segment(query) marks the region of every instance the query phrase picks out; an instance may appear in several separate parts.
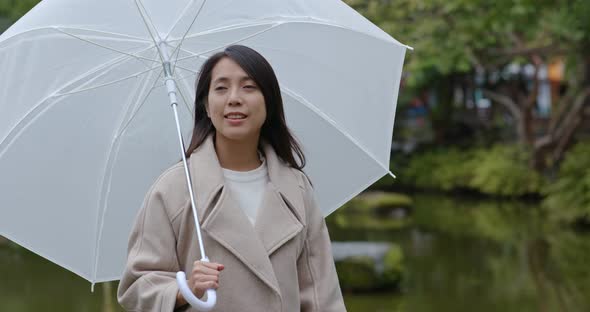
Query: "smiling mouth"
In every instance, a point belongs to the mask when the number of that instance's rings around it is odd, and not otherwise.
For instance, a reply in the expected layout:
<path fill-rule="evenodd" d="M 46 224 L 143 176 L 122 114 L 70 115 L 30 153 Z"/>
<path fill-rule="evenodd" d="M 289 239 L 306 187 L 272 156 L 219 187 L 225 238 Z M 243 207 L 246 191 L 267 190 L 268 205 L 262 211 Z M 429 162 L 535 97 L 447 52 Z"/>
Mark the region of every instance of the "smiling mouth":
<path fill-rule="evenodd" d="M 235 113 L 231 113 L 224 116 L 226 119 L 235 120 L 241 120 L 246 118 L 247 116 L 243 114 Z"/>

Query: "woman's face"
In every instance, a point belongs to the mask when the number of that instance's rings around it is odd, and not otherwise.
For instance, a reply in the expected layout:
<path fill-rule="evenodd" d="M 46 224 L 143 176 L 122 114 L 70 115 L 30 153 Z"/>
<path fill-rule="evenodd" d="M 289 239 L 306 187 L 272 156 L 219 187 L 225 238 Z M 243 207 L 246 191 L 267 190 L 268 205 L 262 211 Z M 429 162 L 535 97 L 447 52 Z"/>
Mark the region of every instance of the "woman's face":
<path fill-rule="evenodd" d="M 212 71 L 211 83 L 208 91 L 207 108 L 207 113 L 215 128 L 218 136 L 220 135 L 227 139 L 244 141 L 245 140 L 253 140 L 258 141 L 262 126 L 266 118 L 266 112 L 264 96 L 258 86 L 234 60 L 224 57 L 215 65 Z"/>

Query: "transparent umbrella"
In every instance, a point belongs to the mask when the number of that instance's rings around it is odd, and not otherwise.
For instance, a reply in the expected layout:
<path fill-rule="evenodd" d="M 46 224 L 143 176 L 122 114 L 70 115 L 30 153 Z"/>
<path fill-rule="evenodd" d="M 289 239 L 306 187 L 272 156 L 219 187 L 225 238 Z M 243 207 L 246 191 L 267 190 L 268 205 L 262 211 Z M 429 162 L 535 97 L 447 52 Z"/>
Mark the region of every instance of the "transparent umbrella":
<path fill-rule="evenodd" d="M 403 62 L 407 46 L 401 44 L 339 0 L 166 1 L 148 0 L 44 0 L 0 36 L 0 199 L 0 234 L 94 283 L 119 279 L 125 263 L 127 241 L 134 218 L 149 187 L 160 173 L 179 159 L 181 150 L 178 143 L 188 141 L 193 119 L 194 82 L 201 64 L 212 54 L 233 43 L 253 47 L 270 61 L 279 79 L 288 125 L 302 144 L 308 160 L 306 171 L 313 181 L 318 203 L 326 216 L 388 172 L 393 124 Z"/>

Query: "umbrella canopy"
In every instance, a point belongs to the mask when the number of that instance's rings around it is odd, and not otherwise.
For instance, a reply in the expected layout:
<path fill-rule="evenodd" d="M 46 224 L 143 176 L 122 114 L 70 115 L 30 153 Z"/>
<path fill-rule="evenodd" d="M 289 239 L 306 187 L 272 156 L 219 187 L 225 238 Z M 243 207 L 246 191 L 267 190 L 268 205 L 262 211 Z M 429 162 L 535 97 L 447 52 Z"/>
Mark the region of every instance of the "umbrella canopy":
<path fill-rule="evenodd" d="M 158 175 L 180 159 L 174 119 L 170 109 L 159 46 L 166 46 L 171 56 L 173 77 L 178 87 L 180 120 L 185 138 L 190 138 L 193 122 L 194 82 L 201 64 L 211 55 L 232 44 L 242 44 L 255 49 L 270 61 L 279 79 L 288 125 L 300 141 L 308 159 L 306 171 L 314 183 L 318 203 L 326 216 L 388 172 L 395 107 L 406 46 L 398 42 L 339 0 L 166 1 L 150 0 L 44 0 L 9 29 L 0 36 L 0 161 L 0 234 L 94 283 L 119 279 L 125 263 L 127 239 L 145 193 Z"/>

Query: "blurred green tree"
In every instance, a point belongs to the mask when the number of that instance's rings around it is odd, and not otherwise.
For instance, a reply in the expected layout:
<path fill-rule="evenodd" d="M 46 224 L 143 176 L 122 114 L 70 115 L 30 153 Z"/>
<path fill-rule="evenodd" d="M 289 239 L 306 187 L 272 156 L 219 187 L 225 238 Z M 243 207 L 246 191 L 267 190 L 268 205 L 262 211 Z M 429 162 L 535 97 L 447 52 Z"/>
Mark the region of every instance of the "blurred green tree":
<path fill-rule="evenodd" d="M 8 26 L 15 22 L 21 17 L 38 3 L 41 1 L 39 0 L 0 0 L 0 19 L 4 21 L 2 23 L 0 26 L 0 32 L 4 31 Z"/>
<path fill-rule="evenodd" d="M 539 84 L 538 79 L 532 79 L 532 86 L 525 88 L 521 80 L 513 79 L 496 86 L 484 86 L 483 95 L 501 105 L 513 118 L 518 141 L 533 150 L 531 165 L 539 169 L 557 162 L 571 142 L 574 134 L 588 113 L 590 93 L 590 59 L 584 51 L 590 46 L 590 2 L 583 0 L 564 1 L 554 0 L 487 0 L 483 1 L 451 0 L 344 0 L 349 5 L 399 40 L 415 48 L 408 56 L 406 68 L 410 74 L 408 84 L 419 87 L 430 87 L 442 78 L 452 76 L 458 73 L 471 73 L 477 71 L 500 72 L 513 62 L 535 64 L 547 64 L 556 58 L 564 59 L 566 64 L 565 78 L 568 90 L 553 106 L 548 127 L 540 135 L 534 130 L 533 115 Z M 447 115 L 453 112 L 447 109 Z"/>

